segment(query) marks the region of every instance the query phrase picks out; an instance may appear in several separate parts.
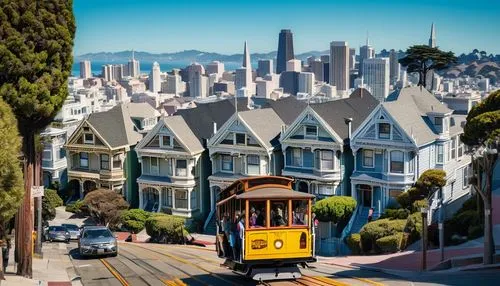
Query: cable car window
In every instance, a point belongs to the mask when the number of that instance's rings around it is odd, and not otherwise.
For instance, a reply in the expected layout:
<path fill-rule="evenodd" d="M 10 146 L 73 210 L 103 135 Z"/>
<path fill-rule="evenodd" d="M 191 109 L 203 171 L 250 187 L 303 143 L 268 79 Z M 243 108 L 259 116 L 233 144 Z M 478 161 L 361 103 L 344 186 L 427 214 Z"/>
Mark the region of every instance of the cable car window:
<path fill-rule="evenodd" d="M 286 200 L 282 200 L 278 201 L 271 201 L 271 218 L 270 216 L 271 222 L 271 227 L 279 227 L 288 226 L 288 201 Z"/>
<path fill-rule="evenodd" d="M 249 210 L 249 224 L 250 228 L 257 228 L 266 227 L 266 202 L 264 201 L 251 201 L 249 204 L 250 209 Z"/>
<path fill-rule="evenodd" d="M 308 201 L 306 200 L 293 200 L 292 203 L 292 208 L 293 206 L 292 213 L 292 225 L 303 225 L 307 226 L 309 222 L 308 213 Z"/>

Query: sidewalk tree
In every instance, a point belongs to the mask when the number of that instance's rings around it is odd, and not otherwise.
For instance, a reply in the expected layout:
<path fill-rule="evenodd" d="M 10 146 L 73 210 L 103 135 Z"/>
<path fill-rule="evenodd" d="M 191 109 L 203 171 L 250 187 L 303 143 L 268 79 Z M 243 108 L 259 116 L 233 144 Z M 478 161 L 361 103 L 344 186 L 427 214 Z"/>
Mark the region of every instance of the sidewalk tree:
<path fill-rule="evenodd" d="M 76 28 L 75 23 L 72 0 L 35 1 L 30 0 L 5 0 L 0 2 L 0 95 L 11 107 L 17 119 L 19 131 L 23 137 L 22 148 L 25 159 L 25 193 L 22 205 L 19 210 L 16 231 L 18 235 L 16 246 L 18 262 L 18 274 L 27 277 L 32 277 L 32 246 L 31 233 L 33 229 L 33 223 L 31 215 L 31 187 L 34 183 L 34 168 L 35 160 L 34 139 L 37 134 L 51 122 L 63 104 L 68 92 L 67 82 L 72 66 L 72 48 Z"/>
<path fill-rule="evenodd" d="M 405 53 L 405 57 L 399 59 L 399 63 L 403 66 L 407 68 L 407 72 L 411 73 L 415 72 L 419 74 L 419 80 L 418 85 L 421 86 L 426 87 L 426 79 L 427 73 L 431 70 L 440 70 L 448 68 L 452 64 L 457 62 L 457 59 L 452 51 L 444 52 L 437 48 L 430 47 L 426 45 L 415 45 L 408 48 Z"/>
<path fill-rule="evenodd" d="M 495 252 L 492 229 L 492 218 L 491 214 L 492 208 L 492 188 L 494 168 L 498 158 L 498 152 L 500 137 L 500 91 L 495 91 L 479 104 L 473 107 L 467 116 L 467 121 L 464 127 L 464 132 L 461 137 L 461 141 L 470 147 L 468 151 L 471 155 L 474 174 L 471 183 L 473 187 L 483 200 L 484 204 L 484 255 L 483 260 L 484 264 L 489 264 L 493 263 L 493 256 Z"/>
<path fill-rule="evenodd" d="M 0 148 L 0 250 L 3 243 L 6 244 L 6 225 L 12 218 L 15 214 L 21 201 L 24 191 L 22 183 L 22 174 L 18 159 L 21 149 L 21 140 L 18 133 L 16 120 L 9 106 L 0 98 L 0 145 L 3 148 Z M 4 279 L 2 269 L 0 266 L 0 280 Z M 2 262 L 2 255 L 0 251 L 0 265 Z"/>
<path fill-rule="evenodd" d="M 112 190 L 104 189 L 97 189 L 87 194 L 83 202 L 88 207 L 91 217 L 94 218 L 95 222 L 101 225 L 109 225 L 113 226 L 118 223 L 121 213 L 129 208 L 129 204 L 125 201 L 121 195 Z"/>

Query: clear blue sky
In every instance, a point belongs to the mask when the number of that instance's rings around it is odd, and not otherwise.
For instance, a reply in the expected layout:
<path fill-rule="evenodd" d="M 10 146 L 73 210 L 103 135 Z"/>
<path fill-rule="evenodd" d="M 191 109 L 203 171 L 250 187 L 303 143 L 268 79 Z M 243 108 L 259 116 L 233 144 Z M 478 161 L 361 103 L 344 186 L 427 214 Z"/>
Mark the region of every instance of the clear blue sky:
<path fill-rule="evenodd" d="M 391 1 L 371 0 L 340 1 L 336 0 L 254 0 L 250 1 L 234 0 L 74 0 L 74 9 L 77 25 L 74 54 L 79 55 L 89 52 L 135 50 L 153 52 L 172 52 L 190 49 L 230 54 L 243 52 L 243 41 L 248 40 L 250 52 L 268 52 L 277 49 L 279 31 L 283 28 L 290 28 L 294 34 L 294 47 L 296 53 L 314 50 L 328 50 L 330 40 L 347 40 L 350 46 L 358 48 L 365 41 L 367 30 L 372 44 L 378 50 L 385 48 L 404 49 L 412 44 L 427 43 L 431 22 L 435 23 L 437 30 L 437 43 L 440 48 L 458 53 L 468 52 L 475 48 L 496 54 L 500 52 L 500 0 L 395 0 Z"/>

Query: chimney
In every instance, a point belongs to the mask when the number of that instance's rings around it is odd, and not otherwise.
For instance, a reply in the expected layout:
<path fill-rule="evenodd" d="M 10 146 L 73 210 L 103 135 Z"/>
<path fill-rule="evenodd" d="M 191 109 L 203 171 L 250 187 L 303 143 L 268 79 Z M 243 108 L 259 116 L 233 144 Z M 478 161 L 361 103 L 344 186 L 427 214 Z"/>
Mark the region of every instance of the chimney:
<path fill-rule="evenodd" d="M 215 135 L 217 132 L 217 123 L 215 122 L 213 122 L 213 134 Z"/>
<path fill-rule="evenodd" d="M 284 134 L 286 130 L 286 125 L 282 124 L 284 125 L 281 125 L 281 134 Z"/>
<path fill-rule="evenodd" d="M 349 125 L 348 126 L 348 138 L 351 139 L 352 133 L 352 120 L 354 119 L 350 118 L 344 118 L 345 120 L 345 124 Z"/>

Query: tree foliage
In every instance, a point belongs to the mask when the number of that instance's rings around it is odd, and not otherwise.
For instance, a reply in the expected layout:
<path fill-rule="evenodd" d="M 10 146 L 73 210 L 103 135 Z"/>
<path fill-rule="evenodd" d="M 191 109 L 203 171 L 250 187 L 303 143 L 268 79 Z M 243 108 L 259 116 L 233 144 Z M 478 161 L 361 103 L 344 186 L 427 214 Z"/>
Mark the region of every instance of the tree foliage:
<path fill-rule="evenodd" d="M 53 220 L 55 218 L 56 214 L 56 208 L 63 205 L 63 201 L 62 200 L 57 193 L 57 191 L 50 189 L 46 189 L 44 193 L 44 196 L 42 202 L 42 219 L 45 221 Z"/>
<path fill-rule="evenodd" d="M 472 108 L 468 114 L 464 128 L 464 132 L 461 136 L 461 141 L 465 144 L 471 147 L 478 147 L 482 145 L 489 144 L 499 139 L 500 135 L 500 90 L 493 92 L 485 99 L 480 103 Z"/>
<path fill-rule="evenodd" d="M 9 106 L 0 98 L 0 185 L 0 241 L 3 237 L 3 227 L 14 215 L 21 201 L 24 192 L 22 180 L 22 174 L 18 158 L 20 151 L 21 142 L 17 128 L 16 120 Z"/>
<path fill-rule="evenodd" d="M 410 47 L 406 50 L 406 54 L 404 58 L 399 59 L 399 63 L 403 66 L 407 68 L 407 72 L 410 73 L 415 72 L 419 73 L 419 81 L 418 85 L 426 87 L 426 76 L 428 71 L 433 70 L 439 70 L 446 69 L 450 64 L 458 62 L 456 57 L 452 51 L 446 52 L 442 51 L 437 48 L 433 48 L 426 45 L 415 45 Z"/>
<path fill-rule="evenodd" d="M 402 193 L 398 195 L 396 199 L 402 208 L 414 211 L 414 203 L 420 200 L 425 199 L 437 188 L 442 187 L 446 185 L 446 172 L 442 170 L 436 169 L 429 169 L 422 173 L 413 187 Z"/>
<path fill-rule="evenodd" d="M 72 8 L 72 0 L 35 1 L 29 0 L 5 0 L 0 2 L 0 94 L 12 108 L 18 120 L 20 133 L 24 135 L 28 132 L 37 131 L 49 124 L 61 107 L 67 95 L 67 79 L 70 74 L 72 63 L 72 48 L 76 28 Z"/>
<path fill-rule="evenodd" d="M 352 197 L 342 196 L 333 196 L 317 201 L 313 207 L 312 211 L 316 214 L 316 218 L 321 221 L 325 222 L 342 223 L 348 221 L 356 207 L 356 201 Z"/>
<path fill-rule="evenodd" d="M 84 204 L 88 206 L 90 214 L 98 224 L 105 225 L 115 225 L 119 220 L 120 216 L 123 211 L 128 209 L 129 205 L 123 198 L 122 196 L 114 191 L 106 189 L 97 189 L 87 194 L 84 200 Z"/>
<path fill-rule="evenodd" d="M 120 217 L 120 219 L 126 229 L 134 233 L 138 233 L 144 229 L 146 220 L 151 216 L 151 213 L 141 209 L 132 209 L 123 212 Z"/>

